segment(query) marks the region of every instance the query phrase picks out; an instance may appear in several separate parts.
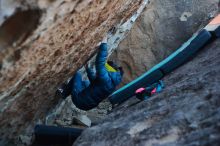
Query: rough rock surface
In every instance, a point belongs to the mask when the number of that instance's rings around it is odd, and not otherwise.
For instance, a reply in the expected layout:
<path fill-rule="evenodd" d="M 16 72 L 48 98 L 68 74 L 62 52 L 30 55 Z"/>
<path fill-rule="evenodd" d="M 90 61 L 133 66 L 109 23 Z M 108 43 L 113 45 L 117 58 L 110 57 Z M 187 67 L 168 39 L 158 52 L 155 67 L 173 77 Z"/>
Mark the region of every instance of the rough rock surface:
<path fill-rule="evenodd" d="M 97 146 L 101 145 L 110 146 L 126 146 L 130 145 L 151 146 L 159 145 L 170 146 L 203 146 L 207 145 L 218 146 L 220 142 L 220 94 L 219 90 L 220 84 L 220 65 L 219 67 L 220 59 L 220 40 L 218 40 L 204 48 L 195 58 L 172 73 L 164 79 L 165 84 L 166 86 L 163 92 L 154 96 L 146 101 L 140 102 L 129 107 L 122 106 L 112 113 L 98 125 L 85 130 L 77 140 L 74 145 L 78 145 L 87 146 L 92 145 Z"/>
<path fill-rule="evenodd" d="M 219 0 L 191 0 L 187 1 L 183 0 L 153 0 L 146 8 L 145 10 L 135 23 L 132 29 L 126 38 L 120 44 L 116 51 L 112 54 L 111 58 L 123 66 L 126 74 L 125 75 L 123 81 L 125 84 L 134 79 L 159 62 L 166 57 L 177 48 L 190 37 L 191 37 L 194 32 L 197 31 L 201 24 L 206 24 L 211 17 L 215 16 L 219 9 Z"/>
<path fill-rule="evenodd" d="M 102 102 L 95 108 L 89 111 L 84 111 L 80 110 L 73 105 L 70 98 L 67 98 L 67 100 L 63 101 L 54 108 L 53 111 L 48 114 L 46 118 L 46 124 L 54 125 L 71 126 L 77 126 L 73 123 L 76 123 L 74 118 L 72 117 L 84 116 L 88 116 L 91 120 L 93 125 L 94 124 L 101 119 L 104 118 L 108 112 L 112 109 L 112 107 L 109 101 L 105 100 Z M 145 7 L 148 3 L 148 0 L 144 0 L 140 7 L 139 8 L 125 23 L 113 26 L 109 34 L 107 35 L 108 39 L 108 50 L 110 55 L 118 46 L 119 44 L 125 37 L 128 33 L 132 27 L 134 23 L 143 11 Z M 92 56 L 94 57 L 90 58 L 89 63 L 91 65 L 95 68 L 94 63 L 95 65 L 95 60 L 96 56 Z M 84 67 L 79 70 L 83 76 L 84 79 L 88 79 L 87 78 Z"/>
<path fill-rule="evenodd" d="M 54 97 L 54 93 L 59 84 L 61 83 L 71 76 L 78 68 L 82 66 L 89 57 L 94 53 L 96 45 L 98 44 L 111 27 L 124 22 L 135 13 L 144 0 L 138 0 L 134 1 L 130 0 L 113 0 L 109 1 L 93 0 L 76 0 L 72 1 L 68 0 L 56 0 L 45 12 L 41 18 L 40 24 L 32 34 L 18 46 L 15 47 L 11 46 L 10 53 L 6 55 L 2 55 L 1 61 L 0 80 L 0 123 L 1 131 L 0 129 L 1 144 L 6 140 L 12 142 L 12 145 L 20 133 L 31 133 L 33 126 L 39 119 L 43 120 L 50 109 L 51 109 L 57 104 L 58 99 Z"/>

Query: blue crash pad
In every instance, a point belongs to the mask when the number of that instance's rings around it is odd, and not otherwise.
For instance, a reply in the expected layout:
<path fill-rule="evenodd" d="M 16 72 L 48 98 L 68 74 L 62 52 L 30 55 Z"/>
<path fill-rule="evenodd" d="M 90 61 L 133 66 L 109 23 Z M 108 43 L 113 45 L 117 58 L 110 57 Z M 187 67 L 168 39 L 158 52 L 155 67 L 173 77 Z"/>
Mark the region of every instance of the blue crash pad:
<path fill-rule="evenodd" d="M 169 73 L 184 63 L 188 61 L 188 59 L 189 59 L 194 56 L 196 52 L 204 46 L 212 37 L 210 33 L 206 30 L 204 29 L 199 32 L 195 34 L 185 43 L 178 49 L 168 57 L 158 64 L 156 65 L 147 72 L 118 90 L 116 91 L 111 95 L 109 97 L 110 102 L 114 105 L 116 104 L 120 104 L 128 99 L 133 96 L 137 88 L 145 87 L 156 82 L 164 77 L 164 75 L 168 74 Z"/>

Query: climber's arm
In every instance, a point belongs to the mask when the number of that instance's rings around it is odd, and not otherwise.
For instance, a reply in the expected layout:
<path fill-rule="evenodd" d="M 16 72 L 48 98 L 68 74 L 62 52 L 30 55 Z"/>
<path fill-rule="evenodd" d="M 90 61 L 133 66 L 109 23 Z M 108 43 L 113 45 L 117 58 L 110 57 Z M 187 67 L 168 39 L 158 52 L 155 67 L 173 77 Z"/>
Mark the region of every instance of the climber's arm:
<path fill-rule="evenodd" d="M 94 70 L 92 68 L 88 67 L 88 66 L 87 64 L 86 69 L 87 75 L 89 79 L 90 82 L 94 81 L 96 76 Z"/>
<path fill-rule="evenodd" d="M 96 58 L 96 66 L 97 78 L 98 78 L 103 81 L 107 81 L 109 78 L 108 72 L 105 67 L 105 64 L 108 56 L 107 43 L 107 39 L 104 39 L 99 48 L 99 51 Z"/>

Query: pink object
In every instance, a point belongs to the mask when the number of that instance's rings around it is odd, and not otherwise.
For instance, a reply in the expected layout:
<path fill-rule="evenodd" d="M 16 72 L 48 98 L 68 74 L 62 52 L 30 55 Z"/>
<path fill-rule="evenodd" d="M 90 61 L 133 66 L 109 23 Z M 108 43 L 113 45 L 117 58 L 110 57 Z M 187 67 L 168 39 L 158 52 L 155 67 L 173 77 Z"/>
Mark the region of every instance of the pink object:
<path fill-rule="evenodd" d="M 142 92 L 146 89 L 144 88 L 140 88 L 136 90 L 135 93 L 137 94 Z"/>
<path fill-rule="evenodd" d="M 151 91 L 151 95 L 152 94 L 156 93 L 156 88 L 155 88 Z"/>

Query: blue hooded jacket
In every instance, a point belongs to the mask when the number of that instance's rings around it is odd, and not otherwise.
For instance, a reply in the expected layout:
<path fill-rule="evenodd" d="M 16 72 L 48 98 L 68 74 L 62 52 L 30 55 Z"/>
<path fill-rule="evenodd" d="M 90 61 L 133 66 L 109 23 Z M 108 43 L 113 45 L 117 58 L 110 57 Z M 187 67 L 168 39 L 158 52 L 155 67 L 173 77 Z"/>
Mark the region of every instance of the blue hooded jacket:
<path fill-rule="evenodd" d="M 100 102 L 106 98 L 115 90 L 117 85 L 121 82 L 122 78 L 122 77 L 119 71 L 115 72 L 108 72 L 105 66 L 106 61 L 108 56 L 107 44 L 106 43 L 102 43 L 99 48 L 99 51 L 97 55 L 95 65 L 96 69 L 96 73 L 94 73 L 92 69 L 88 68 L 85 70 L 87 70 L 87 74 L 90 81 L 90 85 L 79 93 L 72 98 L 73 101 L 76 106 L 77 107 L 83 110 L 89 110 L 97 106 Z"/>

